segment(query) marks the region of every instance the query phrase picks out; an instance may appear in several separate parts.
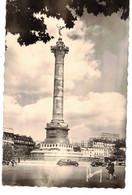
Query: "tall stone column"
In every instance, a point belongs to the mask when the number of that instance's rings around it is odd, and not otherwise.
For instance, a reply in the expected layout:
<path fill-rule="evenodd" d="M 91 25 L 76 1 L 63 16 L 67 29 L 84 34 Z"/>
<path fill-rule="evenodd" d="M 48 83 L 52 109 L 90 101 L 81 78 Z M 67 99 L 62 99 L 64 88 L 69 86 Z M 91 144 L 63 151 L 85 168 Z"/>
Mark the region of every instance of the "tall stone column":
<path fill-rule="evenodd" d="M 54 53 L 55 59 L 55 63 L 54 80 L 54 84 L 53 103 L 53 112 L 52 119 L 50 123 L 47 123 L 46 132 L 46 136 L 45 143 L 58 143 L 69 144 L 68 135 L 68 126 L 65 122 L 64 124 L 63 115 L 63 106 L 64 88 L 64 60 L 65 54 L 67 54 L 69 50 L 69 48 L 65 46 L 62 40 L 62 38 L 58 38 L 58 41 L 57 41 L 55 46 L 51 46 L 51 52 Z"/>
<path fill-rule="evenodd" d="M 56 46 L 52 46 L 51 48 L 51 52 L 53 52 L 55 57 L 55 66 L 54 83 L 54 88 L 53 105 L 53 117 L 52 122 L 64 122 L 63 119 L 63 106 L 64 84 L 64 58 L 66 53 L 68 53 L 69 49 L 69 48 L 64 45 L 61 38 L 59 38 L 57 44 L 56 42 Z"/>

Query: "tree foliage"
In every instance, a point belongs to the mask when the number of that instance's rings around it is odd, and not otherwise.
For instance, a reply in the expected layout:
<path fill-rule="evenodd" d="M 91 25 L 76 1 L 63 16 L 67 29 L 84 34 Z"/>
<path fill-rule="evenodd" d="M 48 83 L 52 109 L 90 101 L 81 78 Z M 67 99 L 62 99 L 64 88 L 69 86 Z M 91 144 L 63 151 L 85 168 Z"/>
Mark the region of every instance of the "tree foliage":
<path fill-rule="evenodd" d="M 120 140 L 116 140 L 115 143 L 114 141 L 115 145 L 112 155 L 114 157 L 117 159 L 122 158 L 120 159 L 125 159 L 125 151 L 121 149 L 123 148 L 126 148 L 126 144 L 125 139 L 118 139 Z"/>
<path fill-rule="evenodd" d="M 20 145 L 14 144 L 14 155 L 19 157 L 23 156 L 30 155 L 30 154 L 33 149 L 28 147 L 29 146 L 24 145 Z"/>
<path fill-rule="evenodd" d="M 81 152 L 81 150 L 80 146 L 74 146 L 73 148 L 74 152 Z"/>
<path fill-rule="evenodd" d="M 12 145 L 8 144 L 4 144 L 3 147 L 3 160 L 11 160 L 13 156 L 13 149 Z"/>
<path fill-rule="evenodd" d="M 126 143 L 125 139 L 119 139 L 114 142 L 115 144 L 115 148 L 120 149 L 121 148 L 125 148 L 126 147 Z"/>
<path fill-rule="evenodd" d="M 104 16 L 108 16 L 115 12 L 122 11 L 121 19 L 127 20 L 126 19 L 128 18 L 129 14 L 129 0 L 7 0 L 7 4 L 6 7 L 7 11 L 6 18 L 6 27 L 7 33 L 9 32 L 13 34 L 19 34 L 19 36 L 18 41 L 20 45 L 27 45 L 35 43 L 38 41 L 42 41 L 45 43 L 54 37 L 51 35 L 47 32 L 47 25 L 46 25 L 43 17 L 39 18 L 36 18 L 35 15 L 36 13 L 44 14 L 48 17 L 51 17 L 59 19 L 63 19 L 66 25 L 66 28 L 73 28 L 74 24 L 74 23 L 77 19 L 77 17 L 81 17 L 82 16 L 84 12 L 84 7 L 87 12 L 87 13 L 91 13 L 97 16 L 100 12 L 104 14 Z M 74 15 L 73 13 L 74 10 Z"/>

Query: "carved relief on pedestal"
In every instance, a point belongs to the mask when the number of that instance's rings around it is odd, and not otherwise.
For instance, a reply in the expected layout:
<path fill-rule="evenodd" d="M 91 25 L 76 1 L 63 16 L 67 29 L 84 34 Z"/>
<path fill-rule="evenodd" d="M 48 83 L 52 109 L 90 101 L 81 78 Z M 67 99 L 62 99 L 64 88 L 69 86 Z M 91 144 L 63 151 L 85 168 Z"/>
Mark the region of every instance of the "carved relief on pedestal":
<path fill-rule="evenodd" d="M 68 134 L 68 132 L 63 130 L 57 129 L 55 130 L 48 130 L 47 137 L 48 138 L 54 138 L 52 137 L 57 138 L 67 138 Z"/>

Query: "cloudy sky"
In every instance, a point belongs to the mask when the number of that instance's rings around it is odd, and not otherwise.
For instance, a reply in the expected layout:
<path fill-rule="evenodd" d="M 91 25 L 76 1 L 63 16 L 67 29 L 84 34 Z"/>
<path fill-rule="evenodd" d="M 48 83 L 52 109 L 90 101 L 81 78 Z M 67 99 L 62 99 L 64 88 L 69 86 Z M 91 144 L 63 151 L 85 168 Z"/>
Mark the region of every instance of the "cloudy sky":
<path fill-rule="evenodd" d="M 120 14 L 119 12 L 111 16 L 105 17 L 101 14 L 96 17 L 91 14 L 84 13 L 84 16 L 77 20 L 73 29 L 63 29 L 62 36 L 65 45 L 69 47 L 69 53 L 65 57 L 65 65 L 64 84 L 65 88 L 64 93 L 64 119 L 65 123 L 68 123 L 70 129 L 69 133 L 69 137 L 77 138 L 77 140 L 85 140 L 92 136 L 98 135 L 102 132 L 108 132 L 119 133 L 123 138 L 125 135 L 127 83 L 128 28 L 128 20 L 125 21 L 120 19 Z M 32 136 L 34 140 L 44 141 L 46 130 L 45 132 L 46 123 L 50 122 L 52 118 L 52 103 L 54 75 L 54 56 L 50 50 L 50 46 L 55 45 L 58 38 L 58 33 L 56 24 L 63 25 L 63 21 L 50 18 L 45 18 L 48 30 L 55 38 L 48 43 L 38 42 L 35 44 L 28 46 L 20 46 L 17 42 L 17 36 L 8 34 L 6 38 L 6 42 L 8 49 L 5 55 L 5 79 L 4 102 L 4 127 L 13 127 L 15 133 Z"/>

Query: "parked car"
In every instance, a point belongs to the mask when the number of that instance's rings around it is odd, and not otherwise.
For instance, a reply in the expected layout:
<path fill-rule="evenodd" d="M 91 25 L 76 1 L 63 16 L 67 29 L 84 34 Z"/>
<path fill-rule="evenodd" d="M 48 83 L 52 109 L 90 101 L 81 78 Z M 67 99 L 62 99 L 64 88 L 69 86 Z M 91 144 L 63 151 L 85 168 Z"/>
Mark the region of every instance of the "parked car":
<path fill-rule="evenodd" d="M 91 166 L 95 167 L 100 166 L 105 167 L 103 166 L 107 166 L 105 165 L 107 164 L 102 161 L 93 161 L 91 164 Z"/>
<path fill-rule="evenodd" d="M 3 160 L 2 164 L 5 165 L 9 165 L 9 162 L 11 161 L 7 160 Z"/>
<path fill-rule="evenodd" d="M 117 161 L 117 165 L 125 166 L 125 161 L 122 159 L 118 159 Z"/>
<path fill-rule="evenodd" d="M 13 166 L 17 164 L 17 162 L 13 159 L 11 160 L 3 160 L 2 164 L 5 165 L 10 165 L 8 166 L 12 165 Z"/>
<path fill-rule="evenodd" d="M 58 161 L 57 164 L 57 165 L 61 166 L 65 165 L 65 166 L 69 165 L 73 165 L 77 167 L 79 164 L 79 163 L 70 159 L 62 159 Z"/>

